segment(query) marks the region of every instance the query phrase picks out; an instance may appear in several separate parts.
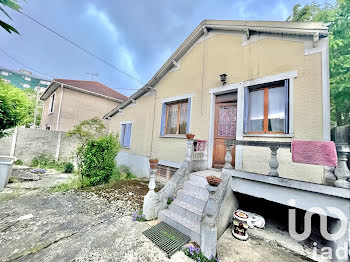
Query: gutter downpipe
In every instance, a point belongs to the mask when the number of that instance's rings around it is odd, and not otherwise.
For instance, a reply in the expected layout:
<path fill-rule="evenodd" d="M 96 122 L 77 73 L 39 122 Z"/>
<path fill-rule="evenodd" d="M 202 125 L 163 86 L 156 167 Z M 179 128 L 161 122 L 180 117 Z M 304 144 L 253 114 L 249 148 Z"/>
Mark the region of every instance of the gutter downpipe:
<path fill-rule="evenodd" d="M 64 87 L 63 89 L 63 84 L 61 84 L 61 86 L 62 90 L 60 99 L 59 108 L 57 120 L 56 127 L 56 131 L 58 131 L 59 122 L 60 118 L 61 110 L 62 102 Z"/>

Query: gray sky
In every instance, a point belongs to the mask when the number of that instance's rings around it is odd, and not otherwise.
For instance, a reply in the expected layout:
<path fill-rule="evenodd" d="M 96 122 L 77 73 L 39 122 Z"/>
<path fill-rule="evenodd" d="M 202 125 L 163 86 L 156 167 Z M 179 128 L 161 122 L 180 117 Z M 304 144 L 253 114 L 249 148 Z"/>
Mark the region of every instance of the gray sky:
<path fill-rule="evenodd" d="M 20 3 L 24 12 L 42 23 L 67 37 L 144 82 L 148 81 L 153 75 L 202 20 L 207 19 L 240 20 L 285 20 L 291 12 L 293 6 L 298 2 L 305 3 L 312 2 L 305 0 L 296 1 L 268 0 L 240 0 L 236 1 L 222 0 L 138 0 L 93 0 L 89 1 L 79 0 L 28 0 Z M 138 83 L 121 74 L 61 39 L 17 12 L 10 11 L 13 21 L 2 18 L 19 30 L 21 35 L 9 34 L 5 30 L 0 30 L 0 47 L 23 63 L 39 71 L 57 78 L 64 78 L 90 81 L 91 77 L 85 72 L 96 72 L 100 74 L 96 80 L 126 95 L 132 94 L 136 90 L 125 90 L 116 88 L 134 89 L 142 87 Z M 24 68 L 0 52 L 0 65 L 12 69 Z M 319 0 L 321 4 L 327 0 Z M 335 1 L 328 0 L 329 4 Z"/>

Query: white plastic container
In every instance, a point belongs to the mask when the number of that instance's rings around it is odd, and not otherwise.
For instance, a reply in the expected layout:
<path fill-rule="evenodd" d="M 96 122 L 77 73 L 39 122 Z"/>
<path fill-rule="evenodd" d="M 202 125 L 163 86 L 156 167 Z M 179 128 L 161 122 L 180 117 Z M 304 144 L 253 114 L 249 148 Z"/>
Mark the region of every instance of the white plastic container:
<path fill-rule="evenodd" d="M 3 191 L 8 182 L 10 175 L 12 170 L 13 164 L 16 160 L 16 158 L 15 157 L 7 156 L 0 156 L 0 191 Z"/>

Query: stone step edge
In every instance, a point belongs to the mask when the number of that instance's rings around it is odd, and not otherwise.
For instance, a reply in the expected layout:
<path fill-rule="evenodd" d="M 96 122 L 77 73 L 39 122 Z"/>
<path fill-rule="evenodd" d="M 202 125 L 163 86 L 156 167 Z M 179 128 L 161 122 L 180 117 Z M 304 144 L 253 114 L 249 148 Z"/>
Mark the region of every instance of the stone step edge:
<path fill-rule="evenodd" d="M 202 209 L 201 209 L 190 204 L 186 202 L 180 200 L 176 200 L 176 198 L 172 204 L 179 206 L 187 210 L 200 216 L 201 216 L 204 208 Z"/>
<path fill-rule="evenodd" d="M 194 198 L 196 198 L 202 201 L 206 202 L 208 201 L 208 197 L 204 197 L 203 195 L 199 194 L 189 191 L 187 191 L 183 189 L 182 189 L 178 191 L 178 195 L 181 191 L 184 194 L 188 195 Z"/>
<path fill-rule="evenodd" d="M 200 226 L 198 222 L 198 224 L 194 223 L 186 218 L 180 215 L 179 215 L 168 209 L 163 209 L 165 210 L 161 210 L 160 212 L 170 219 L 181 225 L 185 227 L 191 231 L 195 232 L 195 233 L 200 235 Z"/>

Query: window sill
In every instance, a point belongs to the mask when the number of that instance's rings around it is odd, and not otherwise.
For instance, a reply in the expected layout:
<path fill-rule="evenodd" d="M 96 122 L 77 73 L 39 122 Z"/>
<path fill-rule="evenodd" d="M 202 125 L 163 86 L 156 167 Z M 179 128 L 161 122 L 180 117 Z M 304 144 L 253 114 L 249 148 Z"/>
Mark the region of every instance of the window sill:
<path fill-rule="evenodd" d="M 294 136 L 294 134 L 243 134 L 243 137 L 269 137 L 286 138 L 293 138 Z"/>
<path fill-rule="evenodd" d="M 121 146 L 121 148 L 126 149 L 131 149 L 130 145 L 129 147 L 127 146 Z"/>
<path fill-rule="evenodd" d="M 186 139 L 186 135 L 164 135 L 162 136 L 158 136 L 161 138 L 175 138 L 182 139 Z"/>
<path fill-rule="evenodd" d="M 49 112 L 48 115 L 54 114 L 53 113 L 53 112 Z"/>

